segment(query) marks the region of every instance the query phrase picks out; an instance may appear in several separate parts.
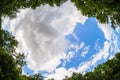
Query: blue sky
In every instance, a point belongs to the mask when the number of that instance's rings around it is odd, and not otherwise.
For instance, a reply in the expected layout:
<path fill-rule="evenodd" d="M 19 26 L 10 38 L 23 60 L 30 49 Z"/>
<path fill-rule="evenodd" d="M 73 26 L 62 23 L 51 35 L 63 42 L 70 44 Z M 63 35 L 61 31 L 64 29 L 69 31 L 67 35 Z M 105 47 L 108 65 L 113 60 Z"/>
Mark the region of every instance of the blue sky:
<path fill-rule="evenodd" d="M 81 64 L 82 66 L 83 62 L 86 62 L 92 59 L 95 54 L 99 53 L 100 50 L 104 48 L 104 42 L 107 41 L 107 40 L 104 35 L 103 31 L 99 28 L 98 21 L 94 18 L 88 18 L 84 24 L 82 24 L 78 22 L 77 23 L 72 33 L 65 36 L 65 39 L 69 41 L 69 45 L 68 43 L 69 46 L 76 44 L 74 45 L 80 45 L 82 42 L 83 44 L 82 48 L 81 48 L 76 51 L 76 47 L 68 47 L 65 51 L 66 54 L 69 55 L 69 52 L 73 52 L 74 54 L 70 60 L 71 61 L 67 61 L 67 62 L 63 59 L 61 59 L 61 64 L 56 67 L 58 68 L 63 67 L 67 70 L 68 70 L 72 67 L 74 67 L 76 70 Z M 109 56 L 105 59 L 102 59 L 98 60 L 96 64 L 95 65 L 96 67 L 99 63 L 100 64 L 104 62 L 109 59 L 110 55 L 112 54 L 114 55 L 116 51 L 111 51 L 113 52 L 107 51 L 109 52 Z M 25 72 L 31 74 L 32 76 L 33 72 L 34 71 L 32 71 L 28 68 L 26 67 L 28 66 L 24 66 L 23 68 Z M 113 31 L 117 37 L 118 41 L 120 40 L 119 32 L 117 32 L 117 31 L 113 29 Z M 83 71 L 89 71 L 94 69 L 94 65 L 92 65 L 88 67 L 91 67 Z M 113 43 L 112 43 L 110 48 L 109 46 L 109 51 L 112 46 L 112 48 L 116 45 Z M 43 74 L 47 73 L 46 71 L 42 71 L 39 73 Z M 120 48 L 120 43 L 117 43 L 119 50 Z M 85 55 L 82 55 L 83 52 L 85 52 Z M 54 74 L 54 71 L 53 72 Z"/>
<path fill-rule="evenodd" d="M 94 18 L 90 18 L 84 23 L 86 24 L 77 23 L 77 24 L 72 34 L 74 33 L 78 39 L 77 41 L 71 34 L 67 36 L 66 35 L 66 39 L 68 39 L 71 43 L 72 44 L 76 44 L 80 45 L 81 42 L 84 42 L 85 44 L 83 48 L 78 50 L 75 54 L 75 57 L 72 58 L 70 62 L 67 63 L 65 67 L 67 68 L 71 68 L 69 67 L 73 66 L 77 68 L 81 62 L 82 63 L 84 61 L 86 61 L 90 59 L 92 55 L 98 52 L 99 52 L 99 50 L 103 48 L 103 45 L 106 39 L 105 38 L 103 33 L 99 28 L 97 24 L 97 22 Z M 87 45 L 89 48 L 85 55 L 83 56 L 82 57 L 82 52 L 86 51 L 85 48 Z M 99 49 L 95 49 L 96 44 L 99 45 Z M 75 49 L 73 48 L 69 49 L 71 50 Z"/>
<path fill-rule="evenodd" d="M 46 77 L 46 80 L 49 78 L 53 78 L 56 80 L 60 80 L 66 76 L 66 75 L 70 76 L 73 72 L 77 72 L 84 73 L 87 71 L 93 70 L 93 68 L 99 64 L 104 62 L 107 60 L 112 58 L 115 54 L 115 53 L 120 51 L 120 28 L 115 29 L 111 29 L 110 24 L 102 24 L 94 18 L 89 18 L 82 15 L 80 11 L 77 10 L 73 3 L 72 3 L 68 1 L 59 7 L 51 7 L 47 5 L 39 7 L 35 10 L 28 9 L 22 10 L 20 10 L 21 12 L 17 14 L 17 18 L 11 20 L 8 18 L 2 18 L 4 19 L 2 24 L 3 28 L 8 30 L 13 33 L 13 34 L 19 42 L 18 48 L 17 51 L 24 52 L 26 56 L 27 64 L 27 65 L 23 67 L 23 74 L 27 74 L 31 75 L 38 72 L 42 74 L 42 75 Z"/>

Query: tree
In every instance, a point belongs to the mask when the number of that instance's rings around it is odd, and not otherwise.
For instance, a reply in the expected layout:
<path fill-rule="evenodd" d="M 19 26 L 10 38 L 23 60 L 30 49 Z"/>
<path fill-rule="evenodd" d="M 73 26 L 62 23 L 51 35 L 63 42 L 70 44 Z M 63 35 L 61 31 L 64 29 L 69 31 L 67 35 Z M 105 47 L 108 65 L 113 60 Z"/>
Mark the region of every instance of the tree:
<path fill-rule="evenodd" d="M 74 72 L 71 77 L 67 77 L 67 76 L 62 80 L 83 80 L 83 78 L 82 74 L 78 73 L 76 73 Z"/>
<path fill-rule="evenodd" d="M 31 80 L 43 80 L 43 76 L 42 75 L 37 73 L 37 74 L 32 75 L 31 77 L 30 75 Z"/>
<path fill-rule="evenodd" d="M 15 38 L 12 34 L 7 31 L 1 29 L 0 32 L 0 80 L 43 80 L 43 76 L 40 75 L 42 74 L 37 74 L 30 76 L 28 76 L 22 75 L 22 65 L 23 67 L 26 63 L 27 62 L 23 59 L 25 58 L 24 53 L 17 53 L 16 50 L 18 43 L 15 39 Z"/>
<path fill-rule="evenodd" d="M 92 79 L 98 80 L 96 78 L 96 74 L 92 72 L 88 72 L 83 76 L 84 78 L 84 80 L 94 80 Z"/>
<path fill-rule="evenodd" d="M 68 0 L 1 0 L 0 5 L 0 12 L 1 16 L 7 16 L 11 18 L 17 17 L 16 16 L 16 12 L 19 12 L 19 9 L 30 8 L 34 9 L 39 6 L 41 5 L 48 4 L 51 6 L 59 6 L 65 2 L 66 1 Z"/>
<path fill-rule="evenodd" d="M 101 23 L 111 23 L 112 27 L 115 27 L 120 26 L 120 9 L 119 4 L 120 6 L 120 0 L 98 0 L 100 1 L 92 0 L 71 0 L 75 5 L 77 8 L 77 9 L 81 11 L 83 15 L 90 17 L 94 17 L 98 19 Z M 30 8 L 34 9 L 39 6 L 43 5 L 48 4 L 51 6 L 59 6 L 68 0 L 1 0 L 0 5 L 0 16 L 7 16 L 12 18 L 16 17 L 16 12 L 19 12 L 19 9 Z"/>
<path fill-rule="evenodd" d="M 7 16 L 11 18 L 12 18 L 16 17 L 16 13 L 20 10 L 18 9 L 30 8 L 34 9 L 39 6 L 41 5 L 48 4 L 51 6 L 59 6 L 68 0 L 1 0 L 0 5 L 0 79 L 5 80 L 36 80 L 40 79 L 42 80 L 43 78 L 40 74 L 36 74 L 32 76 L 26 76 L 21 74 L 21 68 L 25 63 L 24 59 L 25 57 L 23 53 L 17 53 L 16 50 L 18 42 L 16 41 L 14 36 L 10 33 L 9 32 L 2 29 L 1 28 L 1 21 L 2 23 L 1 17 L 3 16 Z M 87 16 L 90 17 L 95 17 L 102 23 L 111 23 L 112 27 L 120 26 L 120 6 L 120 0 L 98 0 L 100 1 L 92 0 L 71 0 L 80 11 L 81 9 L 82 14 Z M 120 53 L 116 54 L 115 58 L 104 63 L 95 68 L 96 69 L 92 72 L 89 72 L 82 76 L 81 74 L 77 73 L 73 73 L 72 77 L 66 78 L 66 80 L 85 80 L 83 79 L 91 80 L 93 77 L 98 80 L 104 79 L 107 80 L 111 79 L 115 80 L 119 80 L 120 72 L 120 65 L 118 65 L 120 62 Z"/>
<path fill-rule="evenodd" d="M 54 80 L 54 78 L 50 79 L 47 80 Z"/>
<path fill-rule="evenodd" d="M 5 80 L 18 80 L 20 76 L 19 76 L 22 72 L 21 66 L 22 67 L 25 63 L 24 58 L 24 54 L 20 54 L 19 52 L 19 55 L 16 51 L 16 48 L 18 43 L 15 39 L 15 38 L 12 34 L 7 31 L 0 29 L 0 79 Z"/>
<path fill-rule="evenodd" d="M 0 79 L 3 80 L 19 80 L 19 76 L 20 78 L 19 74 L 20 76 L 19 71 L 19 70 L 16 65 L 13 58 L 11 57 L 13 56 L 11 56 L 6 53 L 4 52 L 6 51 L 1 51 L 0 49 Z"/>
<path fill-rule="evenodd" d="M 119 7 L 120 3 L 120 0 L 98 0 L 100 1 L 96 0 L 71 0 L 73 3 L 74 1 L 74 3 L 77 8 L 77 9 L 81 11 L 83 15 L 90 17 L 94 17 L 98 19 L 101 23 L 111 23 L 113 28 L 114 27 L 120 26 L 120 17 L 119 19 L 120 15 L 120 5 Z"/>
<path fill-rule="evenodd" d="M 0 29 L 0 45 L 1 49 L 5 51 L 7 54 L 12 55 L 13 53 L 14 51 L 15 53 L 15 49 L 17 46 L 18 42 L 16 41 L 14 36 L 10 33 L 9 32 L 2 29 Z"/>
<path fill-rule="evenodd" d="M 15 41 L 15 37 L 10 33 L 9 32 L 2 29 L 0 31 L 0 50 L 5 52 L 7 54 L 13 57 L 17 65 L 22 66 L 25 64 L 24 57 L 25 59 L 24 53 L 17 53 L 16 50 L 18 43 L 16 39 Z"/>

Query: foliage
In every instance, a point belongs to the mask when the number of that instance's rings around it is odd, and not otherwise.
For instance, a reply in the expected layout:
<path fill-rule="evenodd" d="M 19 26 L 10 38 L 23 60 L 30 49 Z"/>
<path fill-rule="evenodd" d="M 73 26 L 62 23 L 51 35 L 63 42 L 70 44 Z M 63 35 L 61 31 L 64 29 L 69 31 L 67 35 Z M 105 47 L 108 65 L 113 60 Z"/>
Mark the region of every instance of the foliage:
<path fill-rule="evenodd" d="M 51 6 L 59 6 L 66 1 L 68 0 L 1 0 L 0 5 L 0 12 L 2 16 L 7 16 L 12 18 L 16 17 L 16 12 L 19 12 L 19 9 L 30 8 L 34 9 L 39 6 L 42 5 L 49 4 Z"/>
<path fill-rule="evenodd" d="M 19 9 L 30 8 L 34 9 L 39 6 L 42 5 L 48 4 L 51 6 L 59 6 L 68 0 L 1 0 L 0 5 L 0 79 L 3 80 L 43 80 L 43 78 L 40 74 L 36 74 L 31 76 L 22 75 L 22 66 L 26 64 L 25 60 L 23 59 L 25 58 L 24 53 L 17 53 L 16 50 L 18 43 L 13 35 L 7 31 L 1 29 L 1 22 L 2 22 L 1 18 L 2 16 L 6 16 L 12 18 L 16 17 L 16 13 L 19 12 Z M 82 14 L 89 17 L 95 17 L 102 23 L 111 23 L 112 27 L 120 26 L 120 0 L 98 0 L 100 1 L 94 0 L 71 0 L 80 11 L 81 9 Z M 100 65 L 93 70 L 95 71 L 88 72 L 84 75 L 83 75 L 79 73 L 73 73 L 72 77 L 66 77 L 64 80 L 103 80 L 119 80 L 120 78 L 120 53 L 118 53 L 114 58 Z M 53 80 L 55 79 L 50 79 Z"/>
<path fill-rule="evenodd" d="M 96 0 L 72 0 L 70 1 L 74 2 L 75 5 L 78 9 L 79 10 L 81 11 L 83 15 L 90 17 L 95 17 L 102 23 L 107 23 L 111 22 L 112 26 L 113 27 L 120 26 L 120 5 L 119 7 L 120 3 L 120 0 L 98 0 L 100 1 Z"/>
<path fill-rule="evenodd" d="M 21 80 L 43 80 L 43 76 L 42 76 L 39 74 L 35 74 L 30 76 L 22 75 L 20 79 Z"/>
<path fill-rule="evenodd" d="M 2 29 L 0 31 L 0 46 L 1 48 L 0 49 L 4 50 L 6 53 L 12 55 L 15 51 L 16 46 L 17 47 L 18 42 L 16 41 L 14 36 L 10 33 L 9 32 Z"/>
<path fill-rule="evenodd" d="M 23 59 L 25 58 L 24 53 L 17 53 L 16 50 L 18 43 L 15 39 L 15 37 L 10 33 L 9 32 L 2 29 L 1 28 L 1 21 L 2 23 L 1 17 L 3 16 L 7 16 L 11 18 L 12 18 L 16 17 L 16 13 L 20 10 L 19 9 L 29 8 L 33 8 L 34 9 L 39 6 L 41 5 L 48 4 L 51 6 L 59 6 L 67 0 L 50 0 L 52 1 L 48 0 L 1 0 L 0 5 L 0 79 L 5 80 L 43 80 L 43 77 L 39 74 L 32 75 L 30 76 L 26 76 L 21 74 L 22 72 L 22 66 L 26 64 L 25 60 Z"/>
<path fill-rule="evenodd" d="M 42 76 L 39 74 L 35 74 L 31 76 L 30 75 L 31 80 L 43 80 L 43 76 Z"/>
<path fill-rule="evenodd" d="M 77 8 L 77 9 L 81 11 L 83 15 L 90 17 L 94 17 L 98 19 L 101 23 L 111 23 L 112 27 L 120 26 L 120 5 L 119 7 L 120 3 L 120 0 L 98 0 L 100 1 L 96 0 L 69 0 L 72 1 L 74 3 Z M 19 9 L 30 8 L 34 9 L 39 6 L 43 5 L 48 4 L 51 6 L 59 6 L 68 0 L 1 0 L 0 5 L 0 15 L 3 16 L 7 16 L 12 18 L 16 17 L 16 12 L 19 12 Z"/>
<path fill-rule="evenodd" d="M 5 80 L 17 80 L 19 79 L 19 75 L 21 74 L 22 69 L 19 67 L 17 67 L 21 65 L 22 64 L 22 65 L 24 64 L 20 61 L 22 60 L 23 62 L 25 63 L 23 59 L 24 57 L 24 53 L 23 55 L 22 53 L 23 56 L 21 56 L 21 54 L 18 54 L 17 54 L 15 49 L 16 49 L 18 42 L 16 41 L 14 36 L 7 31 L 0 29 L 0 79 Z M 21 57 L 23 57 L 21 60 L 20 55 Z M 18 62 L 20 63 L 17 63 Z"/>
<path fill-rule="evenodd" d="M 72 73 L 74 74 L 70 77 L 66 77 L 66 78 L 62 80 L 119 80 L 120 78 L 120 53 L 117 53 L 113 59 L 106 61 L 106 62 L 99 65 L 95 68 L 94 67 L 94 71 L 92 71 L 88 72 L 83 75 L 79 73 Z"/>
<path fill-rule="evenodd" d="M 22 75 L 22 65 L 23 67 L 26 63 L 24 59 L 25 58 L 24 53 L 17 53 L 16 50 L 18 43 L 15 39 L 15 38 L 12 34 L 7 31 L 0 29 L 0 80 L 43 80 L 43 77 L 39 74 L 31 75 L 33 76 L 28 76 Z"/>
<path fill-rule="evenodd" d="M 13 58 L 11 58 L 13 57 L 9 55 L 3 51 L 0 50 L 0 79 L 3 80 L 19 80 L 19 73 L 20 75 L 19 70 L 16 65 Z"/>

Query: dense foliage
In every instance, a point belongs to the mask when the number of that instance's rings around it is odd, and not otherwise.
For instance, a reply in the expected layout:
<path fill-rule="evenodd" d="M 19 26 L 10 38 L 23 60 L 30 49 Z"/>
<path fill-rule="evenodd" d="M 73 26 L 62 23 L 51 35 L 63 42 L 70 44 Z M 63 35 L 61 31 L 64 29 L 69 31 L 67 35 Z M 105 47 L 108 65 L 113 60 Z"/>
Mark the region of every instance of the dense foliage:
<path fill-rule="evenodd" d="M 83 75 L 79 73 L 73 73 L 71 77 L 67 77 L 64 79 L 62 80 L 120 80 L 120 53 L 117 53 L 113 59 L 106 61 L 106 62 L 99 65 L 95 68 L 94 67 L 94 71 L 92 71 L 88 72 Z"/>
<path fill-rule="evenodd" d="M 34 9 L 39 6 L 43 5 L 48 4 L 51 6 L 59 6 L 66 1 L 68 0 L 1 0 L 0 3 L 0 12 L 2 16 L 7 16 L 12 18 L 16 17 L 16 12 L 20 11 L 19 10 L 19 9 L 30 8 Z"/>
<path fill-rule="evenodd" d="M 16 64 L 15 63 L 13 58 L 11 57 L 13 56 L 8 55 L 3 51 L 0 50 L 0 79 L 3 80 L 19 80 L 20 76 L 19 77 L 20 73 L 19 69 L 18 69 Z"/>
<path fill-rule="evenodd" d="M 22 65 L 23 67 L 26 63 L 24 59 L 25 58 L 24 53 L 20 53 L 16 52 L 16 50 L 18 43 L 15 39 L 15 37 L 10 33 L 9 32 L 2 29 L 0 29 L 0 80 L 43 80 L 43 77 L 39 74 L 37 74 L 29 76 L 22 75 Z"/>
<path fill-rule="evenodd" d="M 96 0 L 69 0 L 72 1 L 74 3 L 77 8 L 77 9 L 81 11 L 83 15 L 90 17 L 94 17 L 98 19 L 101 23 L 111 23 L 112 27 L 115 27 L 120 26 L 120 0 L 98 0 L 100 1 Z M 4 16 L 8 16 L 12 18 L 16 17 L 16 12 L 20 11 L 18 10 L 21 9 L 28 8 L 32 8 L 34 9 L 39 6 L 43 5 L 48 4 L 51 6 L 59 6 L 68 0 L 1 0 L 0 5 L 0 13 L 1 13 L 0 15 Z"/>
<path fill-rule="evenodd" d="M 81 11 L 83 15 L 90 17 L 94 17 L 98 19 L 101 23 L 111 23 L 112 27 L 116 27 L 119 26 L 120 28 L 120 0 L 72 0 L 70 1 L 74 2 L 75 5 L 78 9 L 79 10 Z"/>

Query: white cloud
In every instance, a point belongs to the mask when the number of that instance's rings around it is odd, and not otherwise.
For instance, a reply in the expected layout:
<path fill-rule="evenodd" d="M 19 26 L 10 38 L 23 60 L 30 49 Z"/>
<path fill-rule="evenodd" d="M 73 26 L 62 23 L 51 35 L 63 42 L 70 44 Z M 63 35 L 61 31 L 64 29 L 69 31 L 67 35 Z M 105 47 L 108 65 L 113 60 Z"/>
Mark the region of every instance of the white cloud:
<path fill-rule="evenodd" d="M 28 11 L 28 9 L 23 10 L 25 9 L 23 9 L 18 10 L 21 11 L 15 14 L 17 14 L 17 18 L 11 19 L 8 17 L 2 17 L 2 28 L 11 32 L 14 34 L 15 28 L 19 23 L 19 21 L 23 18 L 24 18 L 25 15 Z"/>
<path fill-rule="evenodd" d="M 99 28 L 103 31 L 104 35 L 107 40 L 110 40 L 113 33 L 113 31 L 111 27 L 109 26 L 111 25 L 98 23 Z"/>
<path fill-rule="evenodd" d="M 73 68 L 69 68 L 71 69 L 67 70 L 63 67 L 59 68 L 58 67 L 55 71 L 55 73 L 50 74 L 46 74 L 47 78 L 44 80 L 46 80 L 54 78 L 56 80 L 63 80 L 61 79 L 65 78 L 65 76 L 70 77 L 71 76 L 74 71 L 75 73 L 75 69 Z"/>
<path fill-rule="evenodd" d="M 116 28 L 116 29 L 111 28 L 109 24 L 102 24 L 98 23 L 98 24 L 100 28 L 103 32 L 107 41 L 108 41 L 109 48 L 110 52 L 114 54 L 117 52 L 119 52 L 120 50 L 118 46 L 119 46 L 119 42 L 118 37 L 120 37 L 120 36 L 118 36 L 115 32 L 119 33 L 120 31 L 119 30 L 120 28 Z M 108 55 L 111 55 L 113 54 L 109 54 L 109 53 L 108 51 Z"/>
<path fill-rule="evenodd" d="M 118 44 L 119 42 L 118 37 L 114 32 L 114 31 L 110 26 L 106 24 L 102 24 L 98 23 L 100 28 L 103 32 L 105 36 L 106 40 L 104 43 L 104 45 L 102 49 L 100 50 L 99 51 L 99 52 L 92 56 L 91 57 L 89 60 L 84 62 L 80 63 L 79 67 L 77 69 L 75 68 L 71 68 L 67 70 L 63 69 L 65 70 L 62 70 L 58 68 L 58 70 L 59 70 L 64 73 L 64 72 L 67 74 L 63 75 L 62 76 L 62 77 L 58 79 L 59 78 L 55 77 L 55 80 L 62 80 L 64 75 L 64 77 L 69 73 L 74 72 L 78 72 L 83 73 L 90 69 L 90 67 L 95 66 L 99 63 L 96 63 L 101 60 L 105 60 L 105 62 L 108 58 L 109 59 L 113 58 L 113 55 L 116 54 L 114 53 L 119 51 L 120 51 L 119 46 L 118 48 Z M 80 46 L 76 44 L 71 44 L 70 48 L 71 47 L 76 49 L 77 52 L 79 49 L 84 49 L 85 45 L 85 43 L 83 42 L 81 42 Z M 48 75 L 54 77 L 55 75 L 57 76 L 61 76 L 61 74 L 57 74 L 57 72 L 56 72 L 53 74 Z M 96 49 L 100 49 L 98 44 L 96 43 L 95 45 Z M 112 50 L 114 52 L 113 54 L 109 54 L 111 53 L 108 51 Z M 85 51 L 90 49 L 88 48 L 87 47 Z M 70 73 L 69 77 L 71 75 Z M 117 31 L 118 33 L 118 30 Z"/>
<path fill-rule="evenodd" d="M 98 41 L 101 39 L 97 39 L 95 43 L 95 48 L 96 50 L 100 50 L 100 44 L 99 46 Z"/>
<path fill-rule="evenodd" d="M 100 28 L 103 32 L 105 36 L 106 40 L 104 43 L 104 45 L 103 49 L 102 49 L 97 53 L 94 55 L 93 54 L 93 58 L 87 62 L 83 62 L 85 63 L 81 65 L 81 63 L 78 69 L 81 73 L 82 72 L 88 69 L 89 69 L 90 66 L 94 66 L 98 61 L 103 59 L 106 60 L 107 58 L 113 56 L 109 53 L 109 49 L 110 51 L 111 49 L 115 51 L 115 52 L 119 51 L 118 44 L 117 45 L 118 41 L 117 36 L 114 32 L 112 28 L 107 24 L 102 24 L 98 23 L 98 24 Z"/>
<path fill-rule="evenodd" d="M 79 48 L 80 49 L 82 49 L 84 47 L 85 43 L 83 42 L 81 42 Z"/>
<path fill-rule="evenodd" d="M 12 20 L 8 19 L 5 20 L 3 26 L 5 26 L 5 23 L 7 20 L 8 26 L 12 32 L 16 37 L 19 42 L 19 49 L 24 52 L 26 51 L 28 52 L 27 59 L 28 63 L 28 67 L 36 72 L 39 70 L 45 70 L 49 72 L 52 72 L 60 63 L 60 59 L 62 59 L 66 57 L 64 52 L 67 46 L 67 41 L 65 40 L 65 36 L 73 31 L 77 21 L 78 22 L 84 23 L 86 21 L 87 17 L 82 16 L 81 13 L 82 12 L 77 11 L 77 10 L 73 3 L 72 3 L 68 1 L 59 7 L 51 7 L 47 5 L 39 7 L 35 10 L 30 9 L 20 10 L 21 12 L 16 15 L 18 15 L 17 18 Z M 71 58 L 72 54 L 68 57 Z"/>
<path fill-rule="evenodd" d="M 83 49 L 81 56 L 84 57 L 85 57 L 89 50 L 90 46 L 85 46 Z"/>
<path fill-rule="evenodd" d="M 109 55 L 109 47 L 110 45 L 107 40 L 105 43 L 104 41 L 104 48 L 99 51 L 99 52 L 94 55 L 93 54 L 93 58 L 87 61 L 80 63 L 79 67 L 76 69 L 74 67 L 74 72 L 78 72 L 83 73 L 87 70 L 90 69 L 91 66 L 95 66 L 99 60 L 104 59 L 106 59 Z M 89 48 L 88 49 L 89 51 Z"/>
<path fill-rule="evenodd" d="M 83 49 L 83 52 L 81 56 L 85 57 L 85 55 L 86 55 L 88 51 L 90 46 L 85 46 L 84 48 L 85 43 L 83 42 L 81 42 L 80 45 L 75 43 L 70 43 L 70 44 L 67 48 L 67 49 L 72 48 L 76 50 L 74 51 L 69 51 L 66 55 L 64 59 L 63 66 L 65 66 L 67 62 L 70 62 L 71 60 L 75 55 L 78 51 L 78 50 Z M 68 42 L 69 42 L 69 41 L 68 40 Z"/>
<path fill-rule="evenodd" d="M 80 63 L 79 67 L 76 69 L 76 72 L 78 72 L 82 73 L 87 70 L 90 69 L 91 66 L 95 66 L 96 63 L 100 60 L 104 58 L 107 58 L 108 56 L 108 51 L 109 47 L 106 46 L 109 46 L 106 41 L 105 43 L 104 43 L 104 48 L 100 50 L 100 52 L 95 54 L 92 59 L 91 59 L 88 61 L 87 61 Z"/>
<path fill-rule="evenodd" d="M 66 59 L 68 63 L 74 55 L 75 53 L 71 51 L 70 53 L 69 51 L 67 56 L 66 54 Z"/>
<path fill-rule="evenodd" d="M 77 11 L 77 10 L 73 4 L 74 3 L 68 2 L 65 3 L 59 7 L 51 7 L 47 5 L 39 7 L 35 10 L 28 9 L 24 10 L 21 11 L 21 12 L 16 19 L 12 20 L 6 18 L 3 23 L 2 26 L 6 26 L 5 25 L 9 26 L 11 32 L 12 31 L 14 33 L 19 42 L 20 42 L 19 47 L 22 51 L 26 51 L 26 49 L 29 53 L 27 57 L 28 65 L 28 67 L 36 72 L 39 70 L 45 70 L 49 72 L 51 72 L 55 69 L 55 73 L 45 75 L 49 78 L 55 78 L 55 80 L 60 80 L 66 76 L 66 75 L 70 76 L 72 73 L 73 72 L 83 72 L 87 70 L 91 66 L 95 65 L 99 60 L 108 58 L 110 54 L 109 53 L 109 49 L 112 43 L 115 46 L 110 49 L 113 50 L 119 51 L 118 44 L 117 45 L 118 41 L 117 38 L 115 34 L 113 34 L 113 30 L 106 24 L 102 24 L 98 23 L 98 24 L 100 28 L 104 33 L 105 37 L 107 40 L 108 41 L 104 42 L 104 48 L 99 51 L 101 52 L 96 53 L 91 60 L 81 63 L 79 67 L 77 69 L 73 68 L 71 68 L 68 70 L 62 67 L 57 69 L 56 68 L 60 63 L 60 59 L 67 59 L 67 61 L 71 61 L 70 60 L 74 55 L 74 53 L 72 51 L 67 57 L 64 51 L 68 45 L 66 44 L 68 43 L 64 38 L 66 34 L 72 33 L 76 24 L 76 22 L 84 23 L 87 18 L 81 15 L 81 12 Z M 85 45 L 84 41 L 83 43 L 82 41 L 80 45 L 74 44 L 69 46 L 72 47 L 74 47 L 76 49 L 76 53 L 79 49 L 82 49 Z M 83 53 L 83 56 L 85 56 L 89 49 L 90 48 L 86 48 L 85 51 L 87 52 Z M 79 39 L 73 33 L 74 38 L 77 40 Z"/>
<path fill-rule="evenodd" d="M 78 53 L 78 50 L 83 49 L 84 45 L 85 47 L 85 43 L 83 42 L 81 42 L 80 45 L 76 43 L 70 43 L 69 47 L 67 48 L 74 48 L 76 53 L 77 51 Z"/>
<path fill-rule="evenodd" d="M 102 30 L 104 34 L 106 39 L 107 39 L 104 43 L 104 47 L 100 50 L 99 51 L 99 52 L 92 56 L 92 58 L 90 60 L 80 63 L 79 67 L 77 69 L 73 68 L 72 68 L 66 71 L 69 73 L 69 70 L 71 70 L 71 72 L 78 72 L 83 73 L 87 70 L 90 69 L 91 66 L 96 66 L 97 62 L 100 60 L 105 59 L 103 60 L 110 59 L 114 56 L 113 55 L 109 53 L 110 48 L 111 49 L 115 51 L 115 52 L 120 51 L 120 49 L 118 47 L 118 42 L 119 42 L 117 38 L 117 36 L 113 31 L 113 30 L 108 27 L 110 26 L 104 28 L 104 26 L 106 25 L 100 25 L 102 26 L 100 27 L 105 29 L 102 29 Z M 77 48 L 77 50 L 82 49 L 83 49 L 83 48 L 85 44 L 83 41 L 80 45 L 82 47 L 78 47 L 78 45 L 73 45 L 70 47 Z M 85 48 L 88 50 L 89 50 L 89 48 Z M 58 78 L 54 79 L 57 80 L 57 79 Z M 59 79 L 61 80 L 63 78 Z M 98 47 L 97 43 L 96 44 Z M 59 73 L 58 75 L 60 75 Z"/>
<path fill-rule="evenodd" d="M 74 51 L 69 51 L 67 55 L 66 53 L 65 59 L 63 61 L 62 66 L 65 66 L 67 62 L 70 62 L 73 57 L 74 57 L 75 53 Z"/>
<path fill-rule="evenodd" d="M 95 55 L 94 56 L 92 60 L 91 61 L 91 65 L 95 65 L 97 62 L 98 61 L 102 59 L 106 59 L 109 55 L 109 47 L 110 45 L 107 40 L 106 42 L 105 40 L 104 45 L 103 49 L 102 49 Z"/>
<path fill-rule="evenodd" d="M 75 33 L 72 33 L 72 35 L 78 42 L 79 40 Z"/>
<path fill-rule="evenodd" d="M 120 32 L 120 27 L 117 27 L 116 30 L 119 34 Z"/>
<path fill-rule="evenodd" d="M 104 46 L 99 52 L 92 56 L 92 57 L 93 58 L 88 61 L 84 62 L 79 65 L 78 69 L 76 69 L 77 72 L 81 72 L 82 73 L 90 68 L 90 66 L 95 66 L 99 60 L 105 59 L 103 60 L 107 61 L 105 60 L 110 59 L 114 56 L 112 55 L 115 54 L 115 53 L 120 51 L 119 46 L 118 48 L 119 41 L 117 37 L 118 37 L 114 32 L 114 31 L 110 26 L 106 24 L 102 24 L 98 23 L 100 28 L 103 32 L 105 36 L 106 40 L 104 43 Z M 112 50 L 113 52 L 114 53 L 110 53 L 109 50 Z"/>

